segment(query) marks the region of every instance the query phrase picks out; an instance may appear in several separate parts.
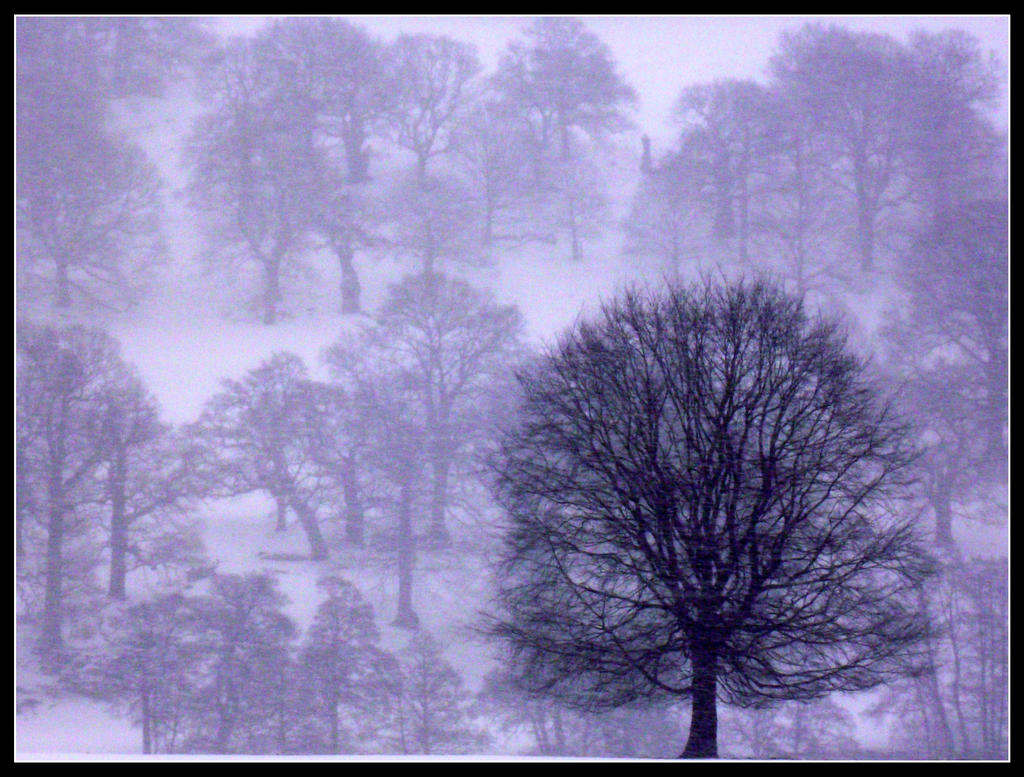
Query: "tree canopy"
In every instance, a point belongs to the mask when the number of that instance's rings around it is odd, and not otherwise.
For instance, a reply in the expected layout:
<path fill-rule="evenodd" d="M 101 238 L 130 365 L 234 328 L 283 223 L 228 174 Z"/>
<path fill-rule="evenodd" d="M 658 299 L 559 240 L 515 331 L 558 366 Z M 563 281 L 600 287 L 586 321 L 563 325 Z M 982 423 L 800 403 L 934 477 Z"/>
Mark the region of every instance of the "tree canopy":
<path fill-rule="evenodd" d="M 913 647 L 929 633 L 916 594 L 929 569 L 911 526 L 893 507 L 903 488 L 913 453 L 907 428 L 893 416 L 860 360 L 848 351 L 838 323 L 810 318 L 799 301 L 764 283 L 707 285 L 661 293 L 632 291 L 604 307 L 597 320 L 579 323 L 539 364 L 521 373 L 522 416 L 507 433 L 495 462 L 497 496 L 511 521 L 493 632 L 507 642 L 520 684 L 590 709 L 614 707 L 642 698 L 692 695 L 693 713 L 685 756 L 716 756 L 716 698 L 747 706 L 822 696 L 834 690 L 866 689 L 908 669 Z"/>

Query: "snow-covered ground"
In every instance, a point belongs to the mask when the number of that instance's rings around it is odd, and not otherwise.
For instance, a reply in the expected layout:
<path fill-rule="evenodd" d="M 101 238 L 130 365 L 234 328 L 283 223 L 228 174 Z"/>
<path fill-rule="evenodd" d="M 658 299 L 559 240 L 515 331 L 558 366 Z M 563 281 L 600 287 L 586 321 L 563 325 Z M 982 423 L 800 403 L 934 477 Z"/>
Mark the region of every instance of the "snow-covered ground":
<path fill-rule="evenodd" d="M 237 378 L 277 351 L 290 350 L 303 358 L 313 374 L 322 378 L 321 351 L 358 328 L 362 317 L 341 317 L 336 268 L 326 256 L 314 257 L 312 282 L 290 298 L 291 316 L 270 327 L 257 323 L 231 307 L 237 289 L 229 288 L 230 279 L 204 276 L 196 259 L 202 241 L 184 202 L 180 152 L 195 107 L 184 93 L 174 93 L 165 101 L 142 101 L 124 108 L 117 119 L 125 131 L 140 139 L 165 176 L 173 262 L 147 306 L 133 314 L 111 318 L 106 325 L 159 401 L 166 421 L 177 424 L 193 421 L 224 378 Z M 636 188 L 640 143 L 630 135 L 617 150 L 611 185 L 614 217 L 603 235 L 586 243 L 583 262 L 572 262 L 565 241 L 496 250 L 492 265 L 482 268 L 445 267 L 493 293 L 499 301 L 520 306 L 531 343 L 544 343 L 627 284 L 645 278 L 637 259 L 623 256 L 620 223 Z M 305 537 L 295 523 L 285 532 L 275 532 L 270 501 L 259 495 L 208 504 L 201 510 L 205 550 L 220 572 L 271 571 L 289 600 L 287 612 L 301 628 L 308 625 L 319 602 L 318 578 L 337 574 L 355 583 L 374 607 L 384 646 L 395 651 L 405 646 L 410 633 L 389 625 L 395 614 L 397 573 L 386 554 L 338 548 L 329 561 L 274 561 L 265 556 L 308 553 Z M 467 545 L 463 552 L 457 532 L 454 551 L 418 553 L 414 601 L 425 630 L 435 636 L 471 691 L 494 665 L 488 647 L 474 630 L 487 599 L 488 563 L 485 527 L 463 527 Z M 48 681 L 35 671 L 29 650 L 18 649 L 17 682 L 32 698 L 16 715 L 16 752 L 21 758 L 141 753 L 139 731 L 127 720 L 100 703 L 48 689 Z M 384 254 L 365 252 L 357 256 L 365 309 L 371 311 L 383 300 L 389 284 L 416 268 Z M 854 340 L 865 346 L 892 301 L 883 289 L 849 298 L 846 308 L 859 321 Z M 1001 547 L 1006 533 L 995 528 L 994 546 Z M 647 278 L 656 280 L 659 272 L 651 267 Z"/>

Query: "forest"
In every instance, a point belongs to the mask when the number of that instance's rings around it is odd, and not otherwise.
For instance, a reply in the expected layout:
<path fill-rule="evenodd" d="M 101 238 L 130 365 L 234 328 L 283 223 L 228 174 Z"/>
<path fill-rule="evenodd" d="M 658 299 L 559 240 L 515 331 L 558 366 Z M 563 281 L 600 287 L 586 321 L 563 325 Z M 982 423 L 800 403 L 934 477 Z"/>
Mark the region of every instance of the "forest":
<path fill-rule="evenodd" d="M 394 18 L 403 32 L 385 40 L 368 17 L 274 16 L 242 35 L 216 17 L 16 16 L 15 757 L 174 756 L 1007 760 L 1009 751 L 1008 92 L 1006 63 L 956 22 L 899 36 L 826 19 L 796 22 L 778 37 L 759 77 L 686 82 L 659 74 L 674 99 L 668 134 L 637 123 L 643 95 L 587 17 L 522 18 L 491 63 L 473 43 Z"/>

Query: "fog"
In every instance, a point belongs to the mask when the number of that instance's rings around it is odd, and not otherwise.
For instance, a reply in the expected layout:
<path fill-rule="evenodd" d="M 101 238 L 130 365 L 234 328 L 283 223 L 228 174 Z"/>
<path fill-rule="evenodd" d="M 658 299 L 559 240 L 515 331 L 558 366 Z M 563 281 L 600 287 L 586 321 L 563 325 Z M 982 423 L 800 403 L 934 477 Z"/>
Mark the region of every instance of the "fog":
<path fill-rule="evenodd" d="M 16 309 L 15 733 L 17 760 L 661 759 L 998 761 L 1008 759 L 1008 17 L 1002 16 L 476 16 L 16 17 Z"/>

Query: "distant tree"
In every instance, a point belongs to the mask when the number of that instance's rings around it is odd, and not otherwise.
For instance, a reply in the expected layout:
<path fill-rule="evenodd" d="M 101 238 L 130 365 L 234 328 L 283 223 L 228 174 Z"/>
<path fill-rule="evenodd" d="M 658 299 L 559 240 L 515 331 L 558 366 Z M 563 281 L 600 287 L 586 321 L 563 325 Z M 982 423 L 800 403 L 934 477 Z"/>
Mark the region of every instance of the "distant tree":
<path fill-rule="evenodd" d="M 134 371 L 126 367 L 121 376 L 107 387 L 97 399 L 99 419 L 95 442 L 105 469 L 105 500 L 109 513 L 109 542 L 110 562 L 108 595 L 116 600 L 126 597 L 126 579 L 130 562 L 151 567 L 195 557 L 198 550 L 198 540 L 184 518 L 189 503 L 198 497 L 197 485 L 189 470 L 182 443 L 167 425 L 160 421 L 157 403 Z"/>
<path fill-rule="evenodd" d="M 469 718 L 470 695 L 462 688 L 462 679 L 444 658 L 437 642 L 429 634 L 421 633 L 412 638 L 408 646 L 400 655 L 400 682 L 393 687 L 397 694 L 396 707 L 395 745 L 400 753 L 421 755 L 440 754 L 453 754 L 471 752 L 483 742 L 483 734 L 473 727 Z"/>
<path fill-rule="evenodd" d="M 180 594 L 171 594 L 134 605 L 126 611 L 122 628 L 116 636 L 113 656 L 101 667 L 99 680 L 104 691 L 112 691 L 141 727 L 142 753 L 147 754 L 176 752 L 187 726 L 188 717 L 192 714 L 201 663 L 194 637 L 190 600 Z"/>
<path fill-rule="evenodd" d="M 632 292 L 605 307 L 596 321 L 577 324 L 545 359 L 519 376 L 524 396 L 521 413 L 495 459 L 496 495 L 512 522 L 499 579 L 499 611 L 491 630 L 508 644 L 517 683 L 587 709 L 613 708 L 639 699 L 693 697 L 687 757 L 714 757 L 717 752 L 717 700 L 748 705 L 873 687 L 917 666 L 915 650 L 930 631 L 916 598 L 930 567 L 911 528 L 890 502 L 904 492 L 913 451 L 908 432 L 884 403 L 861 361 L 849 353 L 837 323 L 810 318 L 800 302 L 761 284 L 707 285 L 660 294 Z"/>
<path fill-rule="evenodd" d="M 294 511 L 308 539 L 313 559 L 327 559 L 328 549 L 320 527 L 317 508 L 321 484 L 321 472 L 310 444 L 321 424 L 320 411 L 316 402 L 315 389 L 300 357 L 284 352 L 274 355 L 239 380 L 225 380 L 223 391 L 210 399 L 191 432 L 200 452 L 210 495 L 229 496 L 256 491 L 266 491 L 277 502 L 277 530 L 285 529 L 287 509 Z"/>
<path fill-rule="evenodd" d="M 41 556 L 44 593 L 38 649 L 47 666 L 56 667 L 64 651 L 63 624 L 68 573 L 75 561 L 66 556 L 65 545 L 85 530 L 99 498 L 97 477 L 104 456 L 96 441 L 101 422 L 101 396 L 125 370 L 116 341 L 101 331 L 76 326 L 60 327 L 21 323 L 17 332 L 17 441 L 21 471 L 18 481 L 31 489 L 32 515 L 25 509 L 19 519 L 41 524 L 40 548 L 23 549 L 23 553 Z"/>
<path fill-rule="evenodd" d="M 326 732 L 326 753 L 351 752 L 352 742 L 343 748 L 346 739 L 341 716 L 346 709 L 357 718 L 361 712 L 372 708 L 374 701 L 371 697 L 378 692 L 374 670 L 380 652 L 376 646 L 379 639 L 372 607 L 364 601 L 357 588 L 345 580 L 331 578 L 320 582 L 327 596 L 318 607 L 301 652 L 299 663 L 303 686 L 309 690 L 317 719 L 323 721 Z"/>
<path fill-rule="evenodd" d="M 342 183 L 337 172 L 329 168 L 320 175 L 311 199 L 314 208 L 312 216 L 312 228 L 315 234 L 320 236 L 338 259 L 340 271 L 341 314 L 345 315 L 361 312 L 361 285 L 355 262 L 356 251 L 384 243 L 378 231 L 383 218 L 379 202 L 353 186 Z"/>
<path fill-rule="evenodd" d="M 289 644 L 296 631 L 294 624 L 279 610 L 287 599 L 277 591 L 275 581 L 267 575 L 250 574 L 246 576 L 218 575 L 212 579 L 212 591 L 195 602 L 199 645 L 206 657 L 207 680 L 196 696 L 201 712 L 194 722 L 195 729 L 187 746 L 194 752 L 216 753 L 249 752 L 276 752 L 280 743 L 276 725 L 281 706 L 283 690 L 278 680 L 287 670 L 290 661 Z"/>
<path fill-rule="evenodd" d="M 927 235 L 908 256 L 901 283 L 911 296 L 911 328 L 925 347 L 954 347 L 958 357 L 968 360 L 980 383 L 979 402 L 989 454 L 997 459 L 1006 454 L 1005 427 L 1007 415 L 1008 341 L 1008 279 L 1009 257 L 1008 203 L 1004 200 L 988 200 L 972 203 L 961 210 L 957 217 L 948 219 L 943 227 Z"/>
<path fill-rule="evenodd" d="M 419 34 L 399 36 L 386 54 L 391 67 L 387 88 L 391 89 L 390 122 L 398 145 L 411 151 L 416 157 L 415 179 L 418 185 L 426 181 L 428 160 L 450 151 L 452 130 L 459 112 L 463 109 L 467 95 L 467 85 L 480 69 L 474 46 L 445 37 Z"/>
<path fill-rule="evenodd" d="M 683 127 L 681 143 L 685 155 L 698 162 L 694 170 L 701 187 L 712 203 L 714 236 L 719 239 L 736 237 L 737 257 L 740 262 L 748 262 L 757 184 L 757 174 L 763 172 L 765 155 L 772 142 L 768 135 L 768 97 L 765 88 L 752 81 L 742 81 L 732 79 L 689 87 L 678 99 L 674 111 L 676 119 Z"/>
<path fill-rule="evenodd" d="M 283 19 L 274 23 L 265 35 L 276 51 L 275 66 L 282 69 L 287 77 L 301 79 L 304 89 L 314 101 L 318 127 L 327 137 L 341 139 L 347 170 L 346 183 L 357 184 L 367 181 L 370 155 L 366 140 L 386 116 L 392 95 L 388 89 L 387 64 L 384 47 L 370 36 L 365 28 L 342 19 L 297 17 Z"/>
<path fill-rule="evenodd" d="M 859 747 L 854 737 L 855 725 L 852 713 L 827 698 L 811 702 L 786 702 L 773 707 L 729 710 L 723 720 L 723 748 L 730 756 L 760 759 L 841 759 L 855 757 Z"/>
<path fill-rule="evenodd" d="M 526 750 L 526 754 L 549 756 L 570 754 L 566 738 L 566 716 L 574 714 L 543 697 L 530 694 L 516 686 L 514 679 L 505 671 L 499 669 L 491 672 L 484 679 L 483 687 L 476 698 L 482 709 L 495 718 L 503 732 L 518 736 L 524 733 L 532 739 L 534 745 Z"/>
<path fill-rule="evenodd" d="M 87 23 L 95 30 L 99 54 L 111 98 L 139 95 L 160 97 L 170 79 L 184 74 L 197 65 L 214 44 L 214 36 L 208 29 L 207 19 L 193 17 L 120 16 L 88 18 Z"/>
<path fill-rule="evenodd" d="M 996 105 L 1000 79 L 999 66 L 994 57 L 985 57 L 977 40 L 962 30 L 950 30 L 939 33 L 917 32 L 911 38 L 905 88 L 911 119 L 908 123 L 907 153 L 910 179 L 933 229 L 941 229 L 946 218 L 953 216 L 972 201 L 993 196 L 992 183 L 1005 192 L 1000 180 L 993 181 L 994 167 L 1006 163 L 1000 158 L 999 147 L 1006 142 L 1000 139 L 987 116 Z"/>
<path fill-rule="evenodd" d="M 833 143 L 834 155 L 833 175 L 837 186 L 853 204 L 856 222 L 857 248 L 862 270 L 873 269 L 880 218 L 905 200 L 907 192 L 900 184 L 906 131 L 913 121 L 904 92 L 907 56 L 898 43 L 888 36 L 872 33 L 855 33 L 835 25 L 827 27 L 814 23 L 782 36 L 780 49 L 771 62 L 772 76 L 779 89 L 803 103 L 813 116 L 818 130 Z"/>
<path fill-rule="evenodd" d="M 930 605 L 937 613 L 944 628 L 941 641 L 936 647 L 943 670 L 938 678 L 941 685 L 939 703 L 946 707 L 955 753 L 961 757 L 986 758 L 1005 758 L 1008 750 L 1007 708 L 1008 696 L 1008 665 L 1007 640 L 1008 608 L 1007 565 L 1005 559 L 975 559 L 949 566 L 946 583 L 933 589 Z"/>
<path fill-rule="evenodd" d="M 149 281 L 153 268 L 165 258 L 165 248 L 160 229 L 161 204 L 158 174 L 140 151 L 104 129 L 101 105 L 88 92 L 78 93 L 73 85 L 53 79 L 32 80 L 33 70 L 19 71 L 17 98 L 17 170 L 16 183 L 18 275 L 23 292 L 33 299 L 38 294 L 52 294 L 58 308 L 68 308 L 76 301 L 116 309 L 132 307 Z"/>
<path fill-rule="evenodd" d="M 373 467 L 368 452 L 372 450 L 373 418 L 367 409 L 372 403 L 366 396 L 364 387 L 354 383 L 346 385 L 315 382 L 309 386 L 316 409 L 316 423 L 309 428 L 308 451 L 324 480 L 325 502 L 340 502 L 345 541 L 356 546 L 364 545 L 366 530 L 366 505 L 379 490 L 372 482 Z"/>
<path fill-rule="evenodd" d="M 626 251 L 632 255 L 658 260 L 667 277 L 675 282 L 681 281 L 683 262 L 693 258 L 699 251 L 694 235 L 699 233 L 703 218 L 703 209 L 700 202 L 700 188 L 696 182 L 696 173 L 687 158 L 680 154 L 669 154 L 642 175 L 629 214 L 624 225 L 626 236 Z"/>
<path fill-rule="evenodd" d="M 102 120 L 106 111 L 102 59 L 96 43 L 96 26 L 91 17 L 41 17 L 21 16 L 15 21 L 18 102 L 27 89 L 33 93 L 44 92 L 51 99 L 60 96 L 61 101 L 70 100 L 65 106 L 76 105 Z"/>
<path fill-rule="evenodd" d="M 441 270 L 441 265 L 453 263 L 473 265 L 482 263 L 484 258 L 479 249 L 479 216 L 473 194 L 456 178 L 430 175 L 418 180 L 407 179 L 396 182 L 389 193 L 386 205 L 394 220 L 392 242 L 393 250 L 398 254 L 418 261 L 422 272 L 431 273 Z"/>
<path fill-rule="evenodd" d="M 437 274 L 411 275 L 392 287 L 378 314 L 378 348 L 384 359 L 407 371 L 412 396 L 421 409 L 424 426 L 425 457 L 430 469 L 429 537 L 437 543 L 450 541 L 446 521 L 450 498 L 450 475 L 459 458 L 484 434 L 485 412 L 482 402 L 521 351 L 522 318 L 515 306 L 498 305 L 489 294 L 478 291 L 464 281 Z"/>
<path fill-rule="evenodd" d="M 607 46 L 577 19 L 566 17 L 549 17 L 536 20 L 523 31 L 523 40 L 511 43 L 500 61 L 494 80 L 495 86 L 517 110 L 532 138 L 535 158 L 539 165 L 556 142 L 563 162 L 571 155 L 571 135 L 578 129 L 593 137 L 624 130 L 630 126 L 628 111 L 636 105 L 637 94 L 622 78 Z"/>
<path fill-rule="evenodd" d="M 233 267 L 256 263 L 261 275 L 262 293 L 260 307 L 263 323 L 276 323 L 283 298 L 282 276 L 298 263 L 308 240 L 318 184 L 324 165 L 321 151 L 312 141 L 315 125 L 315 107 L 311 96 L 274 67 L 274 50 L 264 38 L 232 41 L 208 66 L 200 85 L 208 111 L 199 117 L 188 140 L 186 157 L 190 172 L 189 195 L 207 237 L 211 259 Z"/>
<path fill-rule="evenodd" d="M 506 104 L 492 96 L 483 96 L 474 103 L 460 120 L 453 133 L 454 150 L 470 180 L 483 217 L 483 244 L 488 247 L 497 240 L 520 240 L 519 228 L 513 222 L 525 198 L 527 187 L 523 169 L 526 158 L 523 140 L 515 124 L 514 115 Z"/>
<path fill-rule="evenodd" d="M 951 559 L 941 578 L 922 598 L 921 606 L 933 613 L 941 628 L 930 646 L 928 671 L 888 688 L 868 713 L 877 721 L 891 722 L 890 751 L 898 757 L 935 759 L 1006 759 L 1008 751 L 1008 608 L 1007 565 L 1005 559 Z"/>
<path fill-rule="evenodd" d="M 906 256 L 897 280 L 908 301 L 886 327 L 895 371 L 908 382 L 909 403 L 923 431 L 928 455 L 922 462 L 926 494 L 935 514 L 937 540 L 944 546 L 953 547 L 952 504 L 968 501 L 980 491 L 1004 480 L 1007 466 L 1006 430 L 1008 407 L 1008 210 L 1006 201 L 981 201 L 966 206 L 958 215 L 945 218 L 939 228 L 929 229 Z"/>
<path fill-rule="evenodd" d="M 279 82 L 288 84 L 292 102 L 305 104 L 309 119 L 292 126 L 293 142 L 307 145 L 305 206 L 309 209 L 309 227 L 337 257 L 341 271 L 342 314 L 359 313 L 361 288 L 354 260 L 357 250 L 377 243 L 375 229 L 380 219 L 368 195 L 357 185 L 369 181 L 369 135 L 384 124 L 392 92 L 387 88 L 386 67 L 382 45 L 371 38 L 363 28 L 340 19 L 314 18 L 287 18 L 273 24 L 262 37 L 271 53 L 267 64 Z M 335 162 L 329 150 L 340 139 L 344 152 L 344 172 Z"/>
<path fill-rule="evenodd" d="M 378 481 L 382 506 L 393 519 L 392 543 L 398 574 L 397 614 L 393 624 L 402 628 L 417 629 L 420 622 L 413 605 L 413 589 L 416 546 L 413 518 L 418 506 L 425 464 L 425 431 L 423 417 L 415 392 L 416 380 L 411 370 L 389 358 L 387 351 L 379 347 L 379 340 L 369 332 L 363 332 L 357 338 L 335 344 L 323 354 L 334 385 L 350 397 L 368 431 L 368 445 L 362 449 L 362 459 L 372 478 Z"/>
<path fill-rule="evenodd" d="M 557 701 L 531 694 L 518 687 L 512 678 L 501 669 L 486 676 L 478 702 L 489 715 L 496 716 L 502 729 L 519 742 L 524 734 L 532 740 L 532 746 L 522 749 L 523 754 L 549 756 L 663 758 L 677 752 L 680 727 L 677 711 L 669 707 L 636 705 L 597 714 L 584 713 L 561 706 Z"/>
<path fill-rule="evenodd" d="M 752 222 L 760 248 L 781 259 L 780 273 L 794 281 L 797 290 L 802 294 L 820 284 L 822 279 L 844 275 L 837 243 L 840 235 L 835 226 L 844 222 L 843 208 L 833 195 L 831 166 L 834 156 L 832 142 L 819 131 L 816 117 L 799 97 L 777 89 L 770 94 L 764 106 L 767 138 L 770 142 L 761 157 L 760 205 Z"/>
<path fill-rule="evenodd" d="M 206 28 L 207 20 L 192 17 L 122 16 L 81 16 L 77 17 L 22 17 L 17 20 L 18 46 L 40 50 L 49 61 L 42 66 L 51 68 L 73 88 L 88 90 L 103 100 L 137 96 L 160 96 L 171 79 L 180 76 L 213 46 L 213 37 Z"/>
<path fill-rule="evenodd" d="M 608 221 L 609 204 L 600 169 L 592 160 L 581 154 L 575 154 L 553 164 L 552 188 L 557 199 L 556 224 L 568 233 L 573 261 L 583 261 L 584 239 L 599 235 L 602 226 Z"/>

